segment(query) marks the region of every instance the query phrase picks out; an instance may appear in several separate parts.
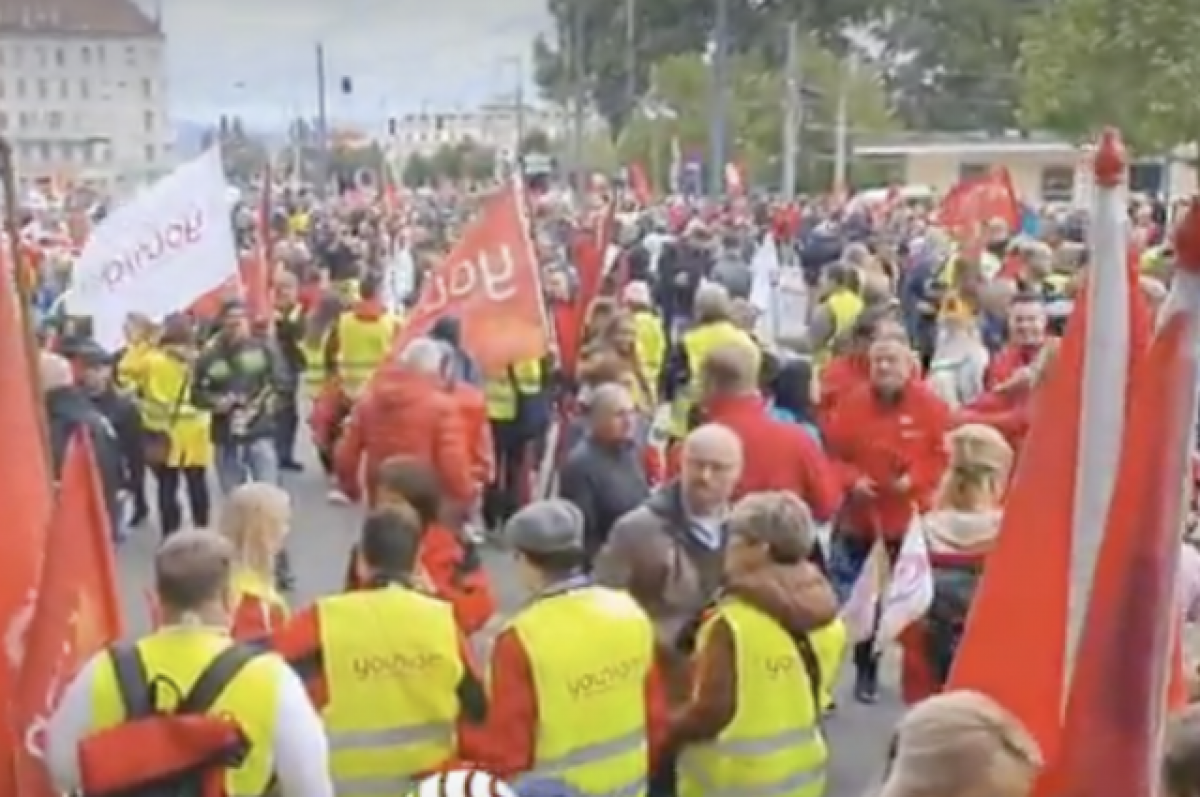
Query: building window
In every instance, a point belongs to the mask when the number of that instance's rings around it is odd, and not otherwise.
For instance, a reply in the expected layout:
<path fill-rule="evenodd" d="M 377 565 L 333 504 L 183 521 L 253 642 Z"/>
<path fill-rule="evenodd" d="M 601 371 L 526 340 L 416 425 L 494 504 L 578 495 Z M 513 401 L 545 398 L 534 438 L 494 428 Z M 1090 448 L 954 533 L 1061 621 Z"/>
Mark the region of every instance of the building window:
<path fill-rule="evenodd" d="M 144 98 L 148 100 L 153 99 L 154 90 L 153 81 L 149 78 L 142 78 L 142 91 Z"/>
<path fill-rule="evenodd" d="M 6 95 L 6 84 L 4 80 L 0 79 L 0 99 L 4 99 Z"/>
<path fill-rule="evenodd" d="M 48 61 L 46 47 L 39 45 L 35 47 L 35 56 L 37 67 L 45 69 L 48 65 Z"/>
<path fill-rule="evenodd" d="M 52 158 L 51 146 L 49 142 L 42 141 L 38 145 L 38 150 L 39 158 L 44 162 L 49 162 Z"/>
<path fill-rule="evenodd" d="M 145 161 L 148 163 L 153 163 L 156 159 L 156 147 L 153 145 L 145 145 Z"/>
<path fill-rule="evenodd" d="M 985 177 L 991 169 L 993 165 L 986 163 L 979 163 L 963 162 L 959 164 L 958 175 L 959 181 L 967 181 Z"/>
<path fill-rule="evenodd" d="M 85 66 L 90 66 L 92 62 L 92 50 L 90 46 L 85 45 L 81 47 L 80 56 L 81 63 Z"/>
<path fill-rule="evenodd" d="M 48 81 L 45 79 L 38 79 L 37 84 L 37 99 L 44 100 L 48 98 L 50 94 Z"/>
<path fill-rule="evenodd" d="M 18 130 L 24 131 L 29 129 L 32 125 L 31 115 L 27 112 L 20 112 L 18 116 L 18 120 L 17 124 Z"/>
<path fill-rule="evenodd" d="M 16 96 L 19 100 L 25 98 L 26 94 L 26 83 L 24 78 L 18 78 L 16 82 Z"/>
<path fill-rule="evenodd" d="M 47 116 L 48 124 L 51 131 L 60 131 L 63 126 L 63 114 L 59 111 L 50 111 Z"/>
<path fill-rule="evenodd" d="M 143 120 L 144 132 L 148 133 L 153 133 L 155 128 L 155 115 L 153 111 L 145 111 Z"/>
<path fill-rule="evenodd" d="M 1041 169 L 1040 182 L 1040 190 L 1042 201 L 1047 202 L 1069 202 L 1073 198 L 1075 182 L 1075 169 L 1071 166 L 1049 166 Z"/>
<path fill-rule="evenodd" d="M 20 68 L 23 64 L 24 56 L 24 51 L 22 46 L 18 44 L 13 48 L 13 65 Z"/>
<path fill-rule="evenodd" d="M 137 53 L 136 48 L 132 45 L 127 45 L 125 49 L 125 62 L 128 67 L 135 67 L 137 64 Z"/>
<path fill-rule="evenodd" d="M 63 100 L 68 100 L 70 96 L 69 81 L 65 79 L 59 80 L 59 97 Z"/>
<path fill-rule="evenodd" d="M 54 57 L 56 66 L 60 68 L 65 67 L 66 63 L 66 59 L 65 50 L 61 47 L 55 48 Z"/>
<path fill-rule="evenodd" d="M 9 120 L 8 115 L 4 112 L 0 111 L 0 132 L 4 132 L 8 130 Z"/>
<path fill-rule="evenodd" d="M 103 44 L 99 44 L 96 49 L 97 64 L 103 65 L 106 63 L 107 55 L 107 47 Z"/>
<path fill-rule="evenodd" d="M 86 100 L 90 98 L 90 86 L 88 81 L 85 77 L 79 80 L 79 94 L 80 98 Z"/>

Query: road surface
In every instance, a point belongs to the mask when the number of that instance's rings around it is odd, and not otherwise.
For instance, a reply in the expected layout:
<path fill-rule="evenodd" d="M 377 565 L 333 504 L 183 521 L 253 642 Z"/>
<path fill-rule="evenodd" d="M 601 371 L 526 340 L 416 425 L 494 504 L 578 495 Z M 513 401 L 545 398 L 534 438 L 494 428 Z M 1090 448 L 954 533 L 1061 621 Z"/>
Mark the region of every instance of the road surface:
<path fill-rule="evenodd" d="M 288 545 L 297 579 L 294 603 L 300 605 L 341 588 L 347 554 L 355 536 L 359 509 L 332 506 L 327 502 L 325 484 L 314 463 L 305 473 L 285 475 L 285 484 L 293 499 L 293 523 Z M 831 797 L 858 797 L 866 792 L 874 776 L 879 772 L 891 730 L 901 710 L 894 694 L 885 694 L 878 705 L 867 708 L 854 703 L 844 676 L 836 714 L 828 720 L 827 730 L 833 755 Z M 146 589 L 151 586 L 152 557 L 158 538 L 157 529 L 150 525 L 135 532 L 118 553 L 124 605 L 133 630 L 139 633 L 147 629 Z M 523 594 L 506 553 L 488 549 L 484 556 L 504 611 L 511 611 L 521 604 Z M 315 457 L 305 457 L 311 464 Z"/>

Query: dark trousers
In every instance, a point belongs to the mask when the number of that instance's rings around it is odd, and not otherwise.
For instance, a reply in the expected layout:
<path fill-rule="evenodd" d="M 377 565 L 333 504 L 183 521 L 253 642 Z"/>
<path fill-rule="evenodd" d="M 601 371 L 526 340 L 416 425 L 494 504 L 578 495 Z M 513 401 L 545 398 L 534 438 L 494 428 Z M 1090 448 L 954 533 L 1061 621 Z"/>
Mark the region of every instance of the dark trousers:
<path fill-rule="evenodd" d="M 830 560 L 828 567 L 833 584 L 844 601 L 862 571 L 873 544 L 873 538 L 840 532 L 833 537 Z M 856 644 L 853 651 L 853 661 L 857 671 L 874 673 L 877 666 L 877 659 L 874 649 L 875 640 L 872 638 Z M 903 541 L 902 537 L 885 540 L 885 548 L 890 562 L 894 565 Z"/>
<path fill-rule="evenodd" d="M 148 503 L 146 493 L 146 479 L 148 470 L 145 458 L 145 453 L 140 440 L 135 444 L 123 445 L 123 454 L 128 482 L 125 486 L 131 493 L 134 503 L 135 518 L 139 523 L 148 513 Z"/>
<path fill-rule="evenodd" d="M 275 426 L 275 445 L 278 458 L 281 463 L 290 463 L 295 462 L 295 445 L 299 427 L 299 418 L 296 395 L 282 397 L 281 402 L 276 411 Z"/>
<path fill-rule="evenodd" d="M 177 468 L 160 466 L 154 469 L 157 485 L 157 498 L 159 515 L 164 537 L 173 533 L 181 528 L 183 520 L 182 506 L 179 493 L 181 484 L 185 489 L 192 521 L 198 528 L 209 525 L 211 509 L 211 499 L 207 478 L 207 469 L 202 467 Z"/>
<path fill-rule="evenodd" d="M 528 454 L 531 448 L 529 438 L 515 424 L 504 422 L 492 422 L 493 451 L 495 466 L 495 478 L 485 491 L 483 511 L 485 520 L 490 529 L 501 525 L 519 509 L 525 497 L 529 475 Z"/>

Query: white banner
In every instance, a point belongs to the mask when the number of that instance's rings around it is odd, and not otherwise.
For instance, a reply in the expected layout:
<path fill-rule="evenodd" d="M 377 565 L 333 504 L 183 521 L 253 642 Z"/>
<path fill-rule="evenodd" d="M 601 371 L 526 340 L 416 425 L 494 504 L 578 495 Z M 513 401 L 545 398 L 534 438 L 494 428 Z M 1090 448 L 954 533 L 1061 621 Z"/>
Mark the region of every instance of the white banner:
<path fill-rule="evenodd" d="M 92 317 L 96 341 L 111 352 L 124 346 L 123 327 L 130 313 L 143 314 L 156 321 L 181 310 L 238 274 L 237 256 L 230 217 L 228 194 L 219 149 L 213 148 L 198 158 L 183 165 L 107 217 L 92 233 L 73 272 L 67 304 L 70 314 Z"/>

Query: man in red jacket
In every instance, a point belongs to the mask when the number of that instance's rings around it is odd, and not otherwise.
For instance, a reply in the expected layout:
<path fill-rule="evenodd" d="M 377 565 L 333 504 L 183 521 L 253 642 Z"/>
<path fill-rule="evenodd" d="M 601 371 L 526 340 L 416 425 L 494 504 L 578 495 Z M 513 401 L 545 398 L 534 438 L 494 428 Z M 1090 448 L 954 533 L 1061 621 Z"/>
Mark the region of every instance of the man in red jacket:
<path fill-rule="evenodd" d="M 709 354 L 702 367 L 702 408 L 705 421 L 727 427 L 739 438 L 748 456 L 733 498 L 755 492 L 784 491 L 794 493 L 807 504 L 814 518 L 820 522 L 830 520 L 841 501 L 843 492 L 835 472 L 812 436 L 799 425 L 772 418 L 758 389 L 754 355 L 741 347 L 721 347 Z"/>
<path fill-rule="evenodd" d="M 1010 306 L 1008 314 L 1008 344 L 992 359 L 985 376 L 985 388 L 1005 392 L 1012 390 L 1020 390 L 1023 386 L 1023 370 L 1031 368 L 1047 340 L 1047 313 L 1042 299 L 1035 295 L 1026 294 L 1017 297 Z"/>
<path fill-rule="evenodd" d="M 838 521 L 830 572 L 836 584 L 845 590 L 854 583 L 876 539 L 882 539 L 891 557 L 895 558 L 915 512 L 928 507 L 948 462 L 943 439 L 950 425 L 950 408 L 917 378 L 917 358 L 907 342 L 890 336 L 877 339 L 868 350 L 870 381 L 855 388 L 843 398 L 826 429 L 826 443 L 849 495 Z M 861 702 L 874 702 L 877 692 L 877 663 L 871 639 L 855 647 L 856 695 Z"/>

